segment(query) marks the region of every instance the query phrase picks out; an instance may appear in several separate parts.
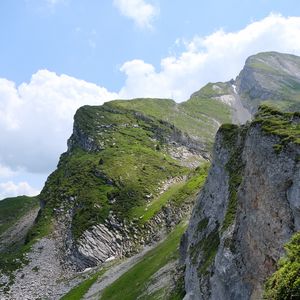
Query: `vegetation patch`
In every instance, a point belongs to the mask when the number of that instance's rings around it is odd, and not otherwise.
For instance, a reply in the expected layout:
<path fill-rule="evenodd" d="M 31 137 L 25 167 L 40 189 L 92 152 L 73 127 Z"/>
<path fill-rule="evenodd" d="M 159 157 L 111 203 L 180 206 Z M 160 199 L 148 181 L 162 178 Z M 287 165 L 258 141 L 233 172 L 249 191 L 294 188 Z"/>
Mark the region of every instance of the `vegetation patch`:
<path fill-rule="evenodd" d="M 105 268 L 102 269 L 94 274 L 89 278 L 85 280 L 77 286 L 70 290 L 67 294 L 63 296 L 60 300 L 81 300 L 88 291 L 93 284 L 105 273 L 107 269 Z"/>
<path fill-rule="evenodd" d="M 203 275 L 207 274 L 209 268 L 214 260 L 218 250 L 218 248 L 220 241 L 219 236 L 218 227 L 217 227 L 212 231 L 205 237 L 195 246 L 196 252 L 200 250 L 202 254 L 198 269 L 199 274 Z M 196 253 L 193 254 L 196 255 Z"/>
<path fill-rule="evenodd" d="M 168 263 L 178 258 L 179 254 L 178 247 L 179 247 L 180 239 L 186 228 L 185 222 L 181 222 L 168 236 L 168 237 L 155 248 L 151 250 L 144 256 L 143 260 L 138 263 L 134 266 L 111 285 L 105 289 L 101 298 L 103 300 L 107 299 L 112 300 L 116 299 L 129 300 L 135 299 L 144 292 L 151 277 L 154 274 L 161 268 Z"/>
<path fill-rule="evenodd" d="M 291 143 L 300 144 L 300 112 L 287 113 L 282 112 L 268 105 L 261 105 L 258 110 L 255 119 L 252 124 L 260 124 L 262 129 L 265 133 L 277 136 L 280 138 L 279 142 L 273 146 L 276 153 L 280 153 L 284 148 L 287 144 Z"/>
<path fill-rule="evenodd" d="M 209 222 L 209 219 L 207 218 L 202 219 L 198 224 L 197 227 L 197 232 L 202 232 L 207 226 Z"/>
<path fill-rule="evenodd" d="M 39 204 L 38 198 L 36 197 L 18 196 L 19 197 L 7 198 L 5 199 L 0 201 L 0 235 L 14 224 L 22 217 L 27 213 L 34 208 L 37 208 Z"/>
<path fill-rule="evenodd" d="M 266 281 L 264 295 L 264 299 L 275 300 L 279 300 L 300 299 L 300 232 L 296 232 L 291 239 L 290 242 L 285 245 L 286 255 L 285 257 L 279 260 L 278 266 L 278 270 Z"/>
<path fill-rule="evenodd" d="M 143 116 L 127 109 L 122 109 L 106 103 L 103 107 L 83 107 L 75 114 L 75 125 L 77 134 L 70 139 L 71 148 L 68 153 L 62 155 L 58 168 L 49 178 L 41 194 L 46 203 L 46 207 L 50 207 L 54 210 L 59 210 L 63 202 L 63 209 L 73 209 L 74 213 L 72 220 L 72 229 L 75 239 L 79 238 L 84 231 L 92 226 L 103 222 L 108 216 L 110 211 L 114 212 L 120 219 L 128 219 L 132 217 L 132 211 L 137 207 L 144 207 L 148 200 L 147 196 L 151 194 L 154 198 L 158 198 L 158 192 L 157 188 L 161 182 L 176 177 L 188 174 L 191 170 L 181 165 L 157 145 L 166 143 L 175 129 L 171 125 L 153 118 Z M 159 198 L 150 210 L 147 218 L 157 211 L 166 200 Z"/>
<path fill-rule="evenodd" d="M 191 136 L 197 137 L 204 141 L 209 150 L 211 149 L 215 134 L 218 128 L 216 121 L 220 123 L 226 123 L 231 122 L 231 115 L 230 108 L 226 105 L 215 99 L 214 96 L 217 96 L 217 92 L 212 90 L 212 84 L 202 89 L 187 101 L 179 104 L 176 104 L 173 100 L 167 99 L 135 99 L 128 101 L 122 101 L 120 100 L 111 102 L 113 106 L 123 108 L 134 110 L 142 113 L 165 121 L 173 125 L 179 129 L 187 133 Z M 223 93 L 226 91 L 227 87 L 223 86 Z"/>
<path fill-rule="evenodd" d="M 17 221 L 28 213 L 33 209 L 38 208 L 39 204 L 38 197 L 18 196 L 20 197 L 8 198 L 0 201 L 0 233 L 2 233 L 9 228 L 14 225 Z M 22 267 L 22 265 L 28 263 L 28 260 L 25 254 L 30 250 L 32 244 L 27 243 L 24 245 L 19 243 L 10 245 L 0 253 L 0 272 L 8 276 L 9 280 L 7 284 L 3 284 L 3 290 L 8 291 L 10 286 L 14 281 L 14 277 L 13 272 L 18 269 Z"/>
<path fill-rule="evenodd" d="M 242 181 L 243 164 L 241 155 L 243 150 L 244 140 L 246 135 L 247 127 L 239 127 L 235 125 L 231 124 L 228 124 L 221 126 L 220 131 L 222 133 L 223 141 L 229 153 L 229 159 L 225 167 L 227 171 L 229 176 L 229 180 L 228 184 L 229 188 L 229 198 L 226 212 L 223 223 L 221 228 L 221 232 L 224 232 L 234 221 L 236 213 L 237 205 L 237 197 L 238 189 Z"/>
<path fill-rule="evenodd" d="M 144 223 L 149 220 L 154 216 L 161 210 L 163 206 L 170 202 L 177 206 L 181 205 L 185 202 L 194 201 L 196 195 L 202 187 L 206 179 L 208 173 L 209 163 L 205 163 L 197 168 L 188 175 L 188 179 L 184 182 L 179 182 L 174 184 L 166 191 L 150 202 L 143 205 L 135 207 L 131 213 L 132 217 L 139 218 L 140 222 Z"/>

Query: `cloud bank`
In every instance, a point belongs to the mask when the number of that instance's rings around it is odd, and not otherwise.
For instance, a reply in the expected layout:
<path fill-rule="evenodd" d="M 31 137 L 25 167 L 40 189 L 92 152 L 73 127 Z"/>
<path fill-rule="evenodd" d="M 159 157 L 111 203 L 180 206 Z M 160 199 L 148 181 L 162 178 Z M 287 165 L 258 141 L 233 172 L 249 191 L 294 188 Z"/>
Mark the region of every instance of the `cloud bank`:
<path fill-rule="evenodd" d="M 14 82 L 4 79 L 0 79 L 0 125 L 1 137 L 0 160 L 0 173 L 14 174 L 19 168 L 31 173 L 49 174 L 55 167 L 60 154 L 66 149 L 66 140 L 70 136 L 72 129 L 73 116 L 77 108 L 85 104 L 99 105 L 106 101 L 113 99 L 140 97 L 162 97 L 173 98 L 179 101 L 188 99 L 189 95 L 208 82 L 225 81 L 235 77 L 242 68 L 245 60 L 250 55 L 263 51 L 275 51 L 291 53 L 300 55 L 300 17 L 290 17 L 286 18 L 280 15 L 273 14 L 260 21 L 254 22 L 237 32 L 226 32 L 222 29 L 210 35 L 203 37 L 196 36 L 190 41 L 180 40 L 185 46 L 185 50 L 176 56 L 163 57 L 160 63 L 160 70 L 156 70 L 154 66 L 142 60 L 137 59 L 126 62 L 121 67 L 120 71 L 125 73 L 126 79 L 122 88 L 117 92 L 111 92 L 103 87 L 65 75 L 58 75 L 47 70 L 41 70 L 33 75 L 29 83 L 24 83 L 17 87 Z M 8 182 L 3 183 L 4 178 L 0 176 L 0 197 L 26 188 L 15 181 L 12 174 L 11 180 L 13 184 Z M 139 3 L 142 1 L 134 1 L 131 3 Z"/>

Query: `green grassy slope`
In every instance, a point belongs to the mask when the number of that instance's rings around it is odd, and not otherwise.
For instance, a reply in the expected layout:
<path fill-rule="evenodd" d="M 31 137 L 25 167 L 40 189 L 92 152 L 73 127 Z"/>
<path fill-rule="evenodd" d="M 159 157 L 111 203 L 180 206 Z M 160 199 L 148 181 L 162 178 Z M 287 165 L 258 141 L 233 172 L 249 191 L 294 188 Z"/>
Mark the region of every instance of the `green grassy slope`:
<path fill-rule="evenodd" d="M 274 107 L 265 105 L 261 105 L 259 108 L 253 123 L 253 125 L 260 124 L 265 133 L 275 135 L 281 138 L 278 144 L 274 145 L 274 149 L 279 153 L 287 144 L 291 142 L 300 145 L 300 125 L 299 120 L 300 114 L 299 112 L 289 113 L 285 113 L 280 111 Z"/>
<path fill-rule="evenodd" d="M 170 157 L 163 147 L 172 131 L 171 127 L 154 119 L 145 121 L 137 119 L 132 112 L 123 111 L 111 111 L 111 107 L 84 107 L 78 111 L 75 117 L 76 125 L 80 131 L 84 131 L 92 140 L 95 145 L 100 147 L 102 151 L 86 151 L 81 148 L 77 140 L 69 153 L 62 156 L 58 168 L 49 178 L 41 194 L 41 198 L 45 199 L 47 208 L 52 210 L 59 204 L 57 199 L 65 200 L 63 204 L 76 207 L 73 219 L 73 232 L 76 238 L 80 236 L 82 232 L 94 224 L 103 222 L 107 217 L 110 211 L 114 211 L 121 219 L 130 218 L 132 209 L 145 203 L 149 194 L 156 196 L 160 182 L 176 176 L 187 174 L 191 171 L 187 168 L 182 166 L 176 161 Z"/>
<path fill-rule="evenodd" d="M 72 289 L 59 300 L 81 300 L 88 291 L 91 286 L 105 273 L 106 269 L 107 268 L 102 268 L 102 269 L 94 274 L 89 278 L 85 280 L 78 285 Z"/>
<path fill-rule="evenodd" d="M 69 150 L 61 156 L 57 170 L 50 175 L 39 197 L 43 204 L 43 208 L 38 217 L 36 222 L 27 235 L 26 244 L 16 253 L 8 253 L 2 257 L 0 264 L 2 271 L 9 273 L 26 261 L 24 254 L 36 240 L 50 233 L 52 229 L 52 221 L 57 212 L 72 209 L 74 213 L 72 220 L 72 231 L 75 241 L 87 229 L 96 224 L 103 223 L 111 211 L 122 220 L 142 220 L 136 224 L 142 226 L 158 213 L 169 201 L 179 206 L 183 203 L 192 201 L 205 179 L 207 167 L 193 170 L 182 165 L 179 161 L 172 158 L 169 153 L 170 142 L 171 136 L 184 134 L 171 123 L 152 116 L 127 107 L 122 107 L 117 103 L 111 102 L 99 107 L 86 106 L 79 109 L 74 118 L 74 133 L 69 142 Z M 187 178 L 176 185 L 172 185 L 161 195 L 160 188 L 163 182 L 167 182 L 173 178 Z M 158 100 L 153 100 L 153 105 L 146 106 L 153 111 L 157 110 Z M 167 107 L 173 101 L 167 101 Z M 144 100 L 139 104 L 144 105 Z M 144 212 L 147 205 L 147 213 Z"/>
<path fill-rule="evenodd" d="M 300 298 L 300 232 L 297 232 L 285 246 L 286 256 L 282 258 L 279 262 L 278 266 L 278 270 L 267 280 L 265 286 L 264 299 L 273 300 L 298 299 Z"/>
<path fill-rule="evenodd" d="M 112 300 L 116 299 L 129 300 L 137 299 L 146 289 L 152 275 L 156 273 L 161 268 L 168 263 L 178 258 L 179 254 L 178 250 L 180 239 L 186 228 L 186 224 L 182 221 L 166 239 L 155 248 L 148 252 L 145 256 L 142 261 L 138 263 L 134 266 L 111 285 L 104 290 L 101 300 Z M 178 291 L 178 295 L 173 295 L 163 299 L 176 299 L 176 298 L 180 299 L 180 291 Z M 148 296 L 142 299 L 151 299 L 151 295 Z M 163 291 L 159 292 L 163 294 Z M 156 295 L 155 299 L 159 295 Z"/>
<path fill-rule="evenodd" d="M 216 132 L 218 128 L 217 122 L 222 123 L 226 123 L 231 122 L 231 116 L 230 107 L 221 102 L 213 98 L 218 95 L 205 93 L 209 88 L 205 87 L 187 101 L 179 104 L 175 103 L 173 100 L 167 99 L 138 99 L 122 101 L 120 100 L 113 102 L 114 104 L 127 109 L 132 109 L 163 120 L 175 125 L 176 127 L 192 136 L 199 138 L 206 146 L 211 147 Z"/>
<path fill-rule="evenodd" d="M 0 234 L 1 234 L 10 227 L 33 208 L 37 207 L 39 205 L 37 197 L 18 196 L 18 197 L 7 198 L 1 201 L 0 202 Z"/>

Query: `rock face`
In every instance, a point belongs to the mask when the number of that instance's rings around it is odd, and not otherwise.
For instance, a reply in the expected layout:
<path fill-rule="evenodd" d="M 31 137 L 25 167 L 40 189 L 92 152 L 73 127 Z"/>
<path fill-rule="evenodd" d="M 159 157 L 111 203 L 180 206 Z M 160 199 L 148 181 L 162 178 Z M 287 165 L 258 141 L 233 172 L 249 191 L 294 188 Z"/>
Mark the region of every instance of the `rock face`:
<path fill-rule="evenodd" d="M 246 107 L 252 112 L 256 112 L 258 105 L 264 101 L 271 101 L 276 104 L 282 109 L 292 111 L 299 110 L 299 101 L 300 69 L 300 59 L 298 56 L 273 52 L 266 52 L 251 56 L 247 59 L 244 67 L 237 78 L 235 83 L 237 87 L 237 91 Z"/>
<path fill-rule="evenodd" d="M 223 126 L 217 134 L 214 150 L 212 166 L 206 183 L 193 211 L 189 226 L 182 241 L 181 251 L 186 267 L 185 277 L 186 295 L 185 299 L 222 299 L 227 300 L 261 299 L 265 279 L 276 270 L 276 263 L 283 254 L 283 246 L 295 231 L 300 230 L 300 199 L 299 195 L 300 187 L 300 167 L 299 163 L 300 147 L 296 142 L 287 143 L 280 151 L 276 151 L 277 144 L 282 142 L 282 137 L 267 132 L 263 122 L 256 120 L 251 124 L 245 125 L 239 128 L 234 126 Z M 291 124 L 299 124 L 299 117 L 289 117 Z"/>

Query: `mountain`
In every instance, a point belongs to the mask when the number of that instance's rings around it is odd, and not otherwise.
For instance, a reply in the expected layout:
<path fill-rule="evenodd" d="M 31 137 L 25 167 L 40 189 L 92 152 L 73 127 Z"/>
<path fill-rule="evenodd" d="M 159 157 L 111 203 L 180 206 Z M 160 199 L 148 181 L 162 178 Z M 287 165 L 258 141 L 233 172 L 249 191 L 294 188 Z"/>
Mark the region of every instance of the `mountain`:
<path fill-rule="evenodd" d="M 144 246 L 153 244 L 160 240 L 170 232 L 183 220 L 188 218 L 196 194 L 206 178 L 209 153 L 200 136 L 191 136 L 171 123 L 155 117 L 153 113 L 146 114 L 130 106 L 137 104 L 144 105 L 153 112 L 164 104 L 176 110 L 174 101 L 159 99 L 126 101 L 113 101 L 98 107 L 86 106 L 79 109 L 75 115 L 73 133 L 68 142 L 68 151 L 61 156 L 57 169 L 49 177 L 39 197 L 41 209 L 35 223 L 26 235 L 26 243 L 22 249 L 8 253 L 0 259 L 4 277 L 3 282 L 9 298 L 20 298 L 20 291 L 25 291 L 29 298 L 34 298 L 36 294 L 42 297 L 58 298 L 66 293 L 72 286 L 77 284 L 82 278 L 73 278 L 75 274 L 86 269 L 138 253 Z M 24 267 L 14 272 L 9 266 L 21 267 L 15 260 L 24 263 Z M 182 117 L 179 110 L 178 124 Z"/>
<path fill-rule="evenodd" d="M 295 111 L 300 110 L 300 57 L 293 55 L 274 52 L 265 52 L 249 57 L 246 61 L 245 66 L 235 81 L 237 87 L 237 91 L 243 103 L 252 113 L 255 112 L 260 104 L 271 104 L 284 111 Z"/>
<path fill-rule="evenodd" d="M 206 272 L 214 271 L 214 263 L 222 246 L 223 236 L 236 222 L 238 203 L 236 192 L 239 188 L 244 177 L 244 150 L 248 132 L 260 125 L 266 134 L 280 136 L 280 140 L 270 147 L 277 153 L 285 153 L 290 144 L 297 145 L 297 114 L 286 114 L 268 109 L 264 106 L 253 122 L 249 123 L 260 104 L 271 103 L 285 111 L 296 109 L 299 100 L 296 81 L 299 73 L 298 58 L 290 55 L 270 52 L 251 56 L 236 79 L 225 82 L 209 83 L 191 96 L 186 102 L 177 103 L 169 99 L 149 99 L 115 100 L 100 106 L 83 106 L 75 113 L 73 132 L 68 141 L 68 150 L 61 155 L 57 168 L 48 178 L 41 193 L 34 201 L 39 201 L 40 209 L 35 221 L 36 205 L 19 215 L 0 232 L 0 294 L 3 299 L 61 299 L 116 299 L 182 299 L 186 290 L 190 296 L 197 288 L 197 280 L 202 278 L 191 264 L 194 260 L 205 274 L 204 279 L 207 283 L 210 279 Z M 20 231 L 17 245 L 6 237 L 8 233 L 19 229 L 17 220 L 27 220 L 27 227 Z M 273 257 L 274 261 L 283 254 L 283 245 L 291 236 L 292 232 L 278 241 L 280 248 Z M 196 206 L 181 248 L 181 260 L 179 256 L 180 238 L 186 229 L 196 199 Z M 205 187 L 201 190 L 205 182 L 213 153 L 214 158 Z M 268 157 L 255 152 L 265 163 L 269 161 Z M 204 235 L 194 233 L 195 223 Z M 0 214 L 0 224 L 6 223 L 4 214 Z M 266 272 L 259 276 L 259 281 L 272 273 Z M 243 124 L 241 128 L 236 125 L 222 125 L 226 123 Z M 219 206 L 212 206 L 213 201 L 220 201 Z M 3 203 L 16 203 L 11 198 Z M 202 205 L 212 210 L 203 212 Z M 199 219 L 206 212 L 211 215 Z M 259 142 L 264 138 L 257 133 Z M 254 289 L 261 290 L 258 282 Z M 215 143 L 214 138 L 220 126 Z M 187 265 L 181 265 L 184 259 Z"/>
<path fill-rule="evenodd" d="M 186 268 L 185 277 L 185 284 L 187 295 L 184 299 L 262 299 L 265 281 L 276 270 L 278 259 L 284 255 L 284 246 L 300 228 L 299 176 L 300 172 L 299 162 L 300 152 L 300 113 L 283 113 L 264 105 L 260 107 L 253 121 L 245 125 L 239 127 L 235 125 L 222 125 L 217 134 L 214 150 L 212 165 L 206 182 L 193 210 L 188 229 L 183 237 L 182 253 Z M 290 270 L 285 267 L 273 279 L 269 286 L 269 299 L 295 299 L 300 296 L 299 275 L 299 267 Z M 299 261 L 299 249 L 294 247 L 294 255 Z M 282 283 L 280 297 L 277 286 Z M 299 248 L 296 237 L 292 241 Z M 298 277 L 292 277 L 293 272 L 298 272 Z"/>

